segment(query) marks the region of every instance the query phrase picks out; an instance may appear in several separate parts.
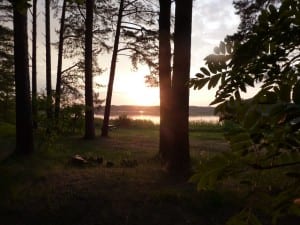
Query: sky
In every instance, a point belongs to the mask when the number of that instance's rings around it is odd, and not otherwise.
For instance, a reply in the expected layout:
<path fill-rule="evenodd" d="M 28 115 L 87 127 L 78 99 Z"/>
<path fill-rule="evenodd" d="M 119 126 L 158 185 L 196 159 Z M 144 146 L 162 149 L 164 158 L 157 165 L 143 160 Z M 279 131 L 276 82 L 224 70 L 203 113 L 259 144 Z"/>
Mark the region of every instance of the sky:
<path fill-rule="evenodd" d="M 226 36 L 235 32 L 239 23 L 239 17 L 235 15 L 232 0 L 194 0 L 192 35 L 191 70 L 191 77 L 198 72 L 200 67 L 204 66 L 204 58 L 213 52 L 213 48 L 219 44 Z M 118 60 L 112 99 L 112 105 L 159 105 L 159 92 L 158 88 L 154 88 L 148 87 L 144 82 L 144 75 L 149 74 L 147 66 L 140 65 L 137 71 L 134 71 L 129 60 L 125 57 L 120 56 Z M 38 86 L 40 90 L 44 90 L 45 86 L 45 71 L 44 28 L 43 24 L 44 20 L 43 7 L 40 0 L 40 4 L 38 8 L 40 12 L 38 16 L 38 30 L 40 26 L 42 30 L 38 38 L 38 55 L 40 60 L 38 60 Z M 213 101 L 216 90 L 208 90 L 205 88 L 201 90 L 190 90 L 190 105 L 207 106 Z M 102 85 L 107 85 L 110 62 L 111 55 L 99 58 L 99 64 L 101 68 L 106 69 L 104 73 L 94 79 L 98 83 Z M 52 87 L 55 87 L 57 55 L 56 49 L 52 47 Z M 52 31 L 51 42 L 57 41 L 57 36 L 54 31 L 59 29 L 58 21 L 52 20 Z M 105 100 L 106 91 L 106 87 L 94 90 L 100 93 L 100 98 Z"/>

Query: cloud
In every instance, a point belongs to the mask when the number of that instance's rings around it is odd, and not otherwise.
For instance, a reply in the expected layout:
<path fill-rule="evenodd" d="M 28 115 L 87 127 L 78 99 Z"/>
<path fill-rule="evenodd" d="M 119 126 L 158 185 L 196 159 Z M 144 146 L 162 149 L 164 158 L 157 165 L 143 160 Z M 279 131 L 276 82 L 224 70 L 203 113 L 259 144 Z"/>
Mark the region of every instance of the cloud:
<path fill-rule="evenodd" d="M 213 52 L 213 48 L 219 44 L 226 36 L 235 32 L 239 23 L 239 18 L 234 12 L 234 8 L 232 4 L 232 0 L 203 0 L 194 2 L 193 21 L 192 47 L 191 58 L 191 77 L 198 72 L 200 67 L 204 66 L 205 61 L 204 60 L 205 57 Z M 190 90 L 190 105 L 208 105 L 214 98 L 215 93 L 216 89 L 208 91 L 205 87 L 201 90 Z"/>
<path fill-rule="evenodd" d="M 201 1 L 195 1 L 194 5 L 193 20 L 192 50 L 192 71 L 194 68 L 198 68 L 203 65 L 204 61 L 203 60 L 207 55 L 212 53 L 214 47 L 220 43 L 227 35 L 235 32 L 239 23 L 239 17 L 235 15 L 233 6 L 231 0 L 205 0 Z"/>

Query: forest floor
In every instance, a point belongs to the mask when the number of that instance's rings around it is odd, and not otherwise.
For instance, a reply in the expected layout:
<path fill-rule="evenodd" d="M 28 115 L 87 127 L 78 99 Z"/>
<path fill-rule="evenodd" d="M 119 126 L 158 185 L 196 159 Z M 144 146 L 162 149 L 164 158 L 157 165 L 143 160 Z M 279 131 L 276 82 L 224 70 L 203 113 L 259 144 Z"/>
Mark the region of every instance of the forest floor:
<path fill-rule="evenodd" d="M 0 147 L 0 225 L 36 225 L 97 225 L 182 225 L 187 224 L 194 225 L 211 225 L 224 224 L 227 219 L 237 211 L 241 203 L 233 192 L 217 191 L 196 191 L 196 184 L 191 183 L 186 179 L 171 177 L 165 172 L 157 158 L 158 144 L 158 128 L 141 129 L 118 128 L 110 132 L 110 138 L 98 138 L 90 141 L 83 140 L 81 135 L 67 135 L 63 137 L 48 137 L 46 142 L 41 137 L 37 142 L 37 151 L 29 157 L 20 158 L 10 154 L 14 145 L 14 130 L 6 124 L 0 124 Z M 195 167 L 199 159 L 225 150 L 229 147 L 224 139 L 220 129 L 203 128 L 190 131 L 191 154 L 193 164 Z M 89 162 L 85 164 L 75 163 L 71 159 L 75 154 L 86 158 Z M 104 158 L 102 163 L 97 162 L 100 158 Z"/>

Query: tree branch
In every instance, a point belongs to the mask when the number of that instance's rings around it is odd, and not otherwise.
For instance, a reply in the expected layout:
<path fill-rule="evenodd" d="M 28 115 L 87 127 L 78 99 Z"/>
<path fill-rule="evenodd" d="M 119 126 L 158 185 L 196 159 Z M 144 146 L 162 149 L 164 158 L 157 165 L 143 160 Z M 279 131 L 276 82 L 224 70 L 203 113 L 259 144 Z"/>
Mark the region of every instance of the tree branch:
<path fill-rule="evenodd" d="M 79 62 L 75 64 L 74 65 L 69 67 L 61 72 L 61 74 L 65 74 L 64 73 L 69 71 L 74 68 L 78 66 L 80 63 Z"/>
<path fill-rule="evenodd" d="M 77 7 L 79 11 L 79 12 L 84 20 L 86 19 L 85 16 L 85 15 L 82 11 L 80 7 L 79 3 L 77 3 Z"/>
<path fill-rule="evenodd" d="M 267 170 L 277 168 L 287 167 L 291 166 L 300 165 L 300 161 L 298 161 L 296 162 L 286 163 L 273 165 L 269 166 L 263 166 L 256 164 L 250 164 L 248 165 L 255 169 L 262 170 Z"/>
<path fill-rule="evenodd" d="M 128 2 L 128 4 L 124 5 L 123 10 L 125 10 L 128 6 L 132 5 L 139 0 L 135 0 L 131 2 Z"/>

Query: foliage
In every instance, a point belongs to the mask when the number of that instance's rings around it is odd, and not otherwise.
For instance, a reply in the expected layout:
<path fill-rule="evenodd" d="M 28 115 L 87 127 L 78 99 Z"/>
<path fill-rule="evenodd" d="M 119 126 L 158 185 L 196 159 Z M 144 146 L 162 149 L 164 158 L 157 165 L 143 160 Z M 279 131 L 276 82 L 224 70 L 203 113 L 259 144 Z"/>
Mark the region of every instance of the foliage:
<path fill-rule="evenodd" d="M 150 120 L 139 120 L 133 119 L 129 117 L 125 114 L 124 115 L 120 115 L 118 118 L 113 120 L 112 122 L 114 126 L 122 128 L 141 128 L 145 129 L 154 128 L 157 126 Z"/>
<path fill-rule="evenodd" d="M 268 8 L 270 4 L 275 4 L 280 2 L 282 0 L 246 0 L 248 1 L 242 0 L 234 0 L 233 3 L 235 10 L 236 8 L 236 12 L 240 17 L 240 23 L 238 27 L 238 31 L 234 34 L 232 36 L 228 36 L 228 39 L 233 40 L 233 39 L 241 41 L 242 40 L 247 39 L 248 35 L 251 34 L 251 30 L 254 24 L 256 24 L 259 13 L 263 10 Z"/>
<path fill-rule="evenodd" d="M 61 112 L 61 117 L 59 123 L 59 128 L 60 132 L 65 133 L 63 134 L 72 133 L 83 131 L 84 125 L 84 112 L 85 106 L 81 104 L 78 104 L 74 103 L 74 104 L 64 107 Z"/>
<path fill-rule="evenodd" d="M 13 48 L 13 34 L 12 30 L 4 26 L 0 25 L 0 114 L 1 119 L 5 120 L 9 120 L 10 115 L 14 105 L 14 74 L 13 67 L 14 69 Z"/>
<path fill-rule="evenodd" d="M 3 25 L 7 23 L 12 21 L 13 17 L 12 19 L 12 15 L 13 13 L 12 12 L 13 10 L 11 2 L 8 0 L 2 0 L 0 3 L 0 24 Z"/>
<path fill-rule="evenodd" d="M 62 79 L 61 84 L 62 98 L 67 97 L 61 100 L 63 105 L 67 102 L 69 98 L 80 100 L 82 100 L 83 96 L 82 94 L 84 89 L 84 69 L 85 67 L 84 52 L 85 12 L 85 4 L 80 0 L 69 1 L 66 5 L 65 27 L 63 36 L 64 40 L 63 57 L 75 63 L 68 67 L 62 70 Z M 99 54 L 110 49 L 109 45 L 107 43 L 111 29 L 107 14 L 114 12 L 112 8 L 107 1 L 96 1 L 94 10 L 93 37 L 93 75 L 95 76 L 100 74 L 104 71 L 99 67 L 97 57 L 98 59 Z M 52 2 L 52 6 L 55 11 L 55 15 L 57 18 L 61 10 L 61 2 L 56 0 Z"/>
<path fill-rule="evenodd" d="M 239 182 L 238 186 L 245 185 L 249 188 L 248 204 L 241 213 L 227 223 L 230 224 L 237 224 L 246 217 L 251 219 L 248 224 L 258 224 L 262 222 L 257 216 L 256 210 L 273 218 L 274 224 L 279 217 L 294 213 L 299 216 L 300 210 L 292 203 L 299 193 L 300 174 L 298 173 L 300 162 L 300 103 L 299 99 L 300 75 L 300 40 L 299 36 L 300 30 L 300 3 L 296 1 L 284 0 L 277 8 L 271 4 L 268 9 L 262 10 L 257 22 L 251 29 L 247 39 L 240 42 L 227 40 L 214 49 L 215 54 L 210 55 L 205 58 L 207 66 L 202 68 L 195 78 L 191 80 L 191 85 L 196 89 L 200 89 L 207 85 L 209 89 L 215 87 L 219 84 L 215 99 L 211 104 L 217 105 L 216 110 L 221 116 L 227 126 L 225 135 L 231 146 L 231 152 L 227 152 L 222 155 L 202 163 L 198 173 L 193 179 L 198 182 L 199 188 L 212 188 L 222 180 L 233 178 Z M 259 85 L 260 89 L 251 99 L 243 100 L 241 95 L 255 85 Z"/>
<path fill-rule="evenodd" d="M 144 77 L 147 79 L 153 75 L 157 75 L 158 63 L 157 65 L 158 51 L 158 34 L 156 28 L 156 19 L 158 18 L 158 14 L 156 6 L 152 3 L 144 0 L 140 0 L 138 1 L 129 1 L 125 2 L 124 11 L 123 9 L 122 31 L 121 38 L 124 39 L 120 42 L 124 45 L 119 49 L 120 54 L 129 55 L 134 69 L 137 69 L 138 64 L 144 64 L 148 65 L 151 74 Z"/>
<path fill-rule="evenodd" d="M 114 122 L 114 126 L 115 125 L 119 127 L 129 127 L 131 123 L 132 120 L 125 114 L 124 115 L 120 115 Z"/>
<path fill-rule="evenodd" d="M 37 97 L 38 116 L 39 126 L 39 132 L 46 135 L 45 140 L 49 139 L 49 132 L 46 132 L 47 128 L 53 131 L 50 135 L 70 134 L 74 134 L 83 131 L 84 125 L 84 111 L 85 107 L 83 103 L 77 102 L 71 97 L 68 101 L 65 95 L 62 96 L 64 100 L 62 106 L 60 119 L 57 124 L 52 120 L 48 121 L 45 114 L 46 104 L 46 97 L 45 93 L 40 93 Z M 55 138 L 54 136 L 50 138 Z"/>

